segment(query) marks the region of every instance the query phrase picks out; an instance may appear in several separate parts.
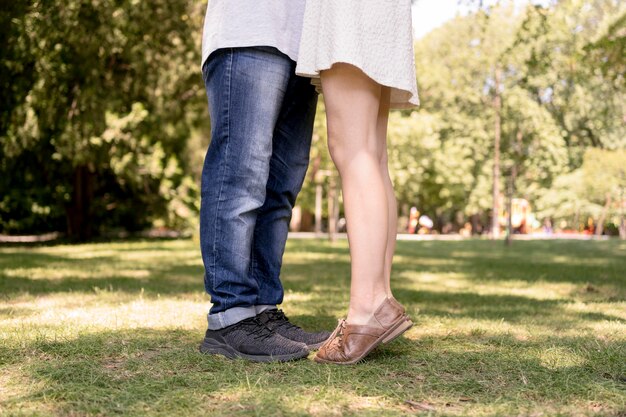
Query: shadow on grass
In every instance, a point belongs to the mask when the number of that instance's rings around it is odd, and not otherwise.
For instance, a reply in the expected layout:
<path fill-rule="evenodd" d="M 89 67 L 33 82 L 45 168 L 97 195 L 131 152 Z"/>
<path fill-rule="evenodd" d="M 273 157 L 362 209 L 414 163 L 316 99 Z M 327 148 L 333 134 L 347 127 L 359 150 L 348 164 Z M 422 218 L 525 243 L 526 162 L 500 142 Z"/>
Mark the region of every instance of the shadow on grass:
<path fill-rule="evenodd" d="M 425 273 L 429 274 L 456 273 L 468 279 L 486 283 L 512 280 L 532 283 L 537 281 L 558 283 L 589 284 L 607 287 L 613 302 L 626 299 L 626 257 L 621 242 L 515 242 L 512 248 L 505 248 L 501 242 L 472 240 L 455 242 L 399 242 L 394 270 L 395 281 L 404 273 Z M 203 291 L 203 268 L 200 263 L 192 264 L 154 255 L 145 262 L 118 259 L 116 253 L 148 250 L 169 253 L 182 253 L 180 248 L 173 248 L 164 243 L 152 242 L 147 246 L 125 249 L 103 247 L 94 251 L 94 256 L 84 259 L 29 250 L 0 252 L 0 293 L 6 296 L 17 293 L 43 294 L 68 291 L 89 292 L 97 287 L 133 293 L 143 290 L 148 294 L 170 294 Z M 317 241 L 291 241 L 287 254 L 296 260 L 299 254 L 317 254 L 323 258 L 292 262 L 286 261 L 283 270 L 285 288 L 306 292 L 320 286 L 330 290 L 337 287 L 346 288 L 349 283 L 349 254 L 346 242 L 339 242 L 332 245 Z M 181 250 L 194 260 L 197 248 L 190 246 Z M 57 277 L 46 277 L 46 269 Z"/>
<path fill-rule="evenodd" d="M 532 321 L 550 322 L 561 328 L 565 326 L 583 321 L 616 321 L 620 323 L 626 323 L 624 319 L 610 315 L 601 313 L 577 312 L 566 308 L 571 302 L 567 300 L 543 300 L 526 297 L 510 295 L 483 295 L 471 292 L 446 292 L 418 291 L 399 287 L 393 291 L 397 298 L 411 307 L 419 307 L 421 312 L 427 316 L 437 316 L 442 317 L 484 319 L 495 321 L 503 320 L 514 323 L 528 323 Z"/>
<path fill-rule="evenodd" d="M 463 279 L 486 285 L 496 285 L 507 282 L 534 284 L 552 283 L 557 284 L 571 284 L 575 286 L 570 298 L 600 301 L 616 302 L 626 300 L 626 243 L 619 241 L 593 242 L 567 241 L 515 241 L 511 247 L 506 247 L 500 242 L 470 240 L 455 242 L 399 242 L 396 253 L 399 257 L 399 262 L 394 262 L 394 275 L 402 277 L 407 274 L 422 273 L 434 275 L 439 274 L 456 274 Z M 403 278 L 395 281 L 402 285 Z"/>
<path fill-rule="evenodd" d="M 399 242 L 394 272 L 394 291 L 398 299 L 406 305 L 416 318 L 443 317 L 482 319 L 494 321 L 504 320 L 514 323 L 528 322 L 539 323 L 561 329 L 583 322 L 614 321 L 625 323 L 622 318 L 599 312 L 578 312 L 567 308 L 572 299 L 548 300 L 512 295 L 484 295 L 465 289 L 453 290 L 446 288 L 445 292 L 419 290 L 419 283 L 397 278 L 406 272 L 437 274 L 454 273 L 468 279 L 490 284 L 499 281 L 515 280 L 561 282 L 568 276 L 567 281 L 579 284 L 593 282 L 589 274 L 593 273 L 610 288 L 621 288 L 608 297 L 603 293 L 596 298 L 611 302 L 624 299 L 626 271 L 621 266 L 625 262 L 620 258 L 609 257 L 606 266 L 585 267 L 563 264 L 561 256 L 596 259 L 601 256 L 612 255 L 621 244 L 603 244 L 606 242 L 542 242 L 515 242 L 513 251 L 497 242 L 464 241 L 460 242 Z M 153 263 L 118 259 L 114 254 L 98 256 L 99 250 L 94 250 L 93 257 L 84 259 L 38 252 L 22 253 L 0 253 L 0 293 L 4 300 L 21 293 L 40 295 L 61 292 L 93 292 L 99 288 L 129 293 L 144 292 L 145 296 L 203 293 L 203 268 L 198 265 L 181 264 L 165 258 Z M 349 271 L 348 250 L 345 242 L 331 245 L 313 241 L 295 241 L 290 244 L 288 254 L 297 261 L 299 254 L 321 254 L 329 257 L 295 262 L 285 262 L 283 270 L 283 282 L 288 295 L 292 292 L 307 294 L 305 299 L 293 301 L 301 311 L 323 312 L 334 311 L 346 311 L 349 293 Z M 50 274 L 65 266 L 76 272 L 89 271 L 97 276 L 81 278 L 76 277 L 48 278 L 40 276 L 49 267 Z M 181 251 L 160 243 L 138 248 L 137 251 Z M 30 312 L 8 307 L 0 310 L 0 317 L 25 316 Z M 103 246 L 100 254 L 116 250 Z M 332 329 L 336 323 L 330 319 L 325 325 Z M 414 315 L 420 308 L 421 316 Z"/>
<path fill-rule="evenodd" d="M 345 367 L 317 364 L 309 359 L 285 364 L 258 364 L 241 361 L 230 361 L 218 356 L 206 356 L 196 352 L 200 335 L 195 331 L 135 329 L 83 335 L 67 341 L 37 341 L 24 348 L 3 352 L 17 363 L 29 357 L 28 365 L 19 365 L 38 389 L 4 403 L 10 409 L 20 403 L 45 401 L 53 403 L 61 413 L 98 415 L 139 414 L 148 411 L 166 415 L 179 415 L 191 410 L 228 415 L 276 415 L 308 415 L 312 395 L 315 402 L 348 415 L 360 415 L 350 406 L 366 396 L 382 398 L 398 410 L 402 410 L 406 401 L 432 400 L 442 412 L 448 408 L 458 414 L 464 407 L 485 406 L 510 407 L 515 410 L 531 401 L 535 406 L 565 407 L 572 401 L 601 401 L 611 413 L 623 401 L 626 366 L 618 359 L 626 353 L 624 346 L 613 342 L 599 342 L 591 337 L 552 337 L 523 342 L 508 335 L 487 335 L 450 338 L 429 337 L 418 340 L 403 339 L 380 348 L 361 365 Z M 540 358 L 545 349 L 560 349 L 571 354 L 571 361 L 552 364 Z"/>

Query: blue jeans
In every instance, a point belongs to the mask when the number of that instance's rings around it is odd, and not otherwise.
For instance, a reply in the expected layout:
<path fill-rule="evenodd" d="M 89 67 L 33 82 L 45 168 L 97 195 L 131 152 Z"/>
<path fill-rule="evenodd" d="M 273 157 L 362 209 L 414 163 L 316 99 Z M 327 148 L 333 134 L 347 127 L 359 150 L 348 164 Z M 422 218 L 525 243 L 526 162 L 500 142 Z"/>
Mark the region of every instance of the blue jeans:
<path fill-rule="evenodd" d="M 213 305 L 208 316 L 210 329 L 219 329 L 256 315 L 260 311 L 282 303 L 284 293 L 280 278 L 281 265 L 293 207 L 304 180 L 308 166 L 312 132 L 318 95 L 309 80 L 295 75 L 295 62 L 273 47 L 221 48 L 212 54 L 203 66 L 203 76 L 207 92 L 211 122 L 211 141 L 205 160 L 202 175 L 200 225 L 200 242 L 205 271 L 205 289 L 210 294 Z"/>

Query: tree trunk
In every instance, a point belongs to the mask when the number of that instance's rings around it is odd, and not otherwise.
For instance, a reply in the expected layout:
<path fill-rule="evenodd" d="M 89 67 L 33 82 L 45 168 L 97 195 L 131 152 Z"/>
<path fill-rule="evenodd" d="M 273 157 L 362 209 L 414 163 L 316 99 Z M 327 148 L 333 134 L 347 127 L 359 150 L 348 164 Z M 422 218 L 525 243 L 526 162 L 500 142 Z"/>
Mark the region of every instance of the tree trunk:
<path fill-rule="evenodd" d="M 470 220 L 472 228 L 472 235 L 480 234 L 479 233 L 479 223 L 480 225 L 479 215 L 477 214 L 473 214 L 472 216 L 471 214 Z"/>
<path fill-rule="evenodd" d="M 624 205 L 626 205 L 626 200 L 624 200 L 624 190 L 623 187 L 620 194 L 619 205 L 619 238 L 622 239 L 626 239 L 626 219 L 624 219 Z"/>
<path fill-rule="evenodd" d="M 505 242 L 507 246 L 511 246 L 513 232 L 512 217 L 512 209 L 513 205 L 512 203 L 514 191 L 514 184 L 516 179 L 517 173 L 517 168 L 515 163 L 512 168 L 511 177 L 509 181 L 508 193 L 507 210 L 507 234 Z"/>
<path fill-rule="evenodd" d="M 315 209 L 315 233 L 320 236 L 322 232 L 322 215 L 323 193 L 323 188 L 321 183 L 317 183 L 316 186 Z"/>
<path fill-rule="evenodd" d="M 607 217 L 611 202 L 611 195 L 607 192 L 606 197 L 605 204 L 599 219 L 598 218 L 598 223 L 595 232 L 596 236 L 602 236 L 605 222 Z"/>
<path fill-rule="evenodd" d="M 94 185 L 94 178 L 93 174 L 85 164 L 75 167 L 73 175 L 73 189 L 70 203 L 66 207 L 67 232 L 70 239 L 81 242 L 89 240 L 93 237 L 93 223 L 91 207 L 93 199 Z"/>
<path fill-rule="evenodd" d="M 499 213 L 500 209 L 499 204 L 499 196 L 500 192 L 499 188 L 500 168 L 500 153 L 501 131 L 501 95 L 500 90 L 501 74 L 501 70 L 499 66 L 497 66 L 495 72 L 495 93 L 493 105 L 495 112 L 495 124 L 494 147 L 493 178 L 493 196 L 492 219 L 492 238 L 496 239 L 500 236 Z"/>
<path fill-rule="evenodd" d="M 520 156 L 523 136 L 523 132 L 520 130 L 518 130 L 516 136 L 516 141 L 514 147 L 514 152 L 515 156 L 513 159 L 513 164 L 511 168 L 511 174 L 509 182 L 508 191 L 508 206 L 507 213 L 508 211 L 507 226 L 507 232 L 506 245 L 511 246 L 513 232 L 512 217 L 512 208 L 513 206 L 512 201 L 514 197 L 515 189 L 515 184 L 518 173 L 517 161 Z"/>
<path fill-rule="evenodd" d="M 329 178 L 328 205 L 328 217 L 329 215 L 328 226 L 329 238 L 332 242 L 336 240 L 338 217 L 339 213 L 338 188 L 336 176 L 332 175 Z"/>

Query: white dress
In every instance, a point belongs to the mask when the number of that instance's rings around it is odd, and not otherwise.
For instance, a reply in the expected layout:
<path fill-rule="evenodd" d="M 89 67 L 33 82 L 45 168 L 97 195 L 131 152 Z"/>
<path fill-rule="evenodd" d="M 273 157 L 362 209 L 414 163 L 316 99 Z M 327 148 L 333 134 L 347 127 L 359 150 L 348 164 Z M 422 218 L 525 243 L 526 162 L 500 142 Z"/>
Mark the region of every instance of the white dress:
<path fill-rule="evenodd" d="M 416 80 L 411 15 L 411 0 L 306 0 L 306 4 L 296 72 L 299 75 L 312 78 L 312 83 L 319 87 L 319 73 L 323 70 L 330 69 L 334 63 L 349 63 L 359 68 L 372 79 L 382 85 L 391 87 L 391 108 L 407 108 L 419 105 L 419 101 Z"/>

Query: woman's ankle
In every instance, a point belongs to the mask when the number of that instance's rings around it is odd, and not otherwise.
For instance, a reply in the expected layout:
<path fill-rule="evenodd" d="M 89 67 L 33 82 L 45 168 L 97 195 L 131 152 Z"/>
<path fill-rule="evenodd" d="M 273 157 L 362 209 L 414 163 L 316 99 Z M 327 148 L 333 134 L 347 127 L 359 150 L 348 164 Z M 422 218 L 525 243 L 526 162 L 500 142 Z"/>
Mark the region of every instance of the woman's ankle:
<path fill-rule="evenodd" d="M 366 300 L 361 300 L 357 303 L 351 301 L 346 321 L 348 324 L 359 325 L 371 325 L 374 321 L 374 314 L 380 306 L 388 297 L 386 292 L 381 292 L 370 299 Z"/>

